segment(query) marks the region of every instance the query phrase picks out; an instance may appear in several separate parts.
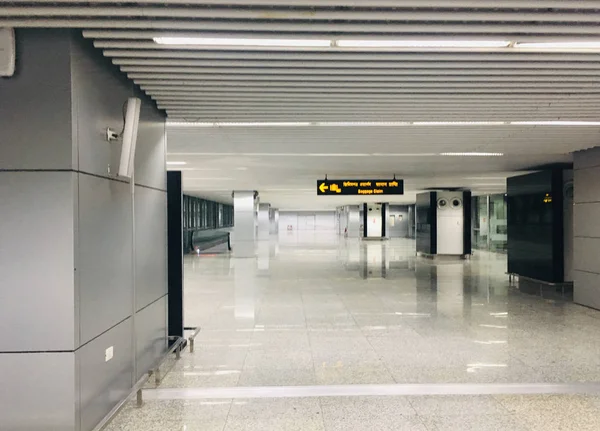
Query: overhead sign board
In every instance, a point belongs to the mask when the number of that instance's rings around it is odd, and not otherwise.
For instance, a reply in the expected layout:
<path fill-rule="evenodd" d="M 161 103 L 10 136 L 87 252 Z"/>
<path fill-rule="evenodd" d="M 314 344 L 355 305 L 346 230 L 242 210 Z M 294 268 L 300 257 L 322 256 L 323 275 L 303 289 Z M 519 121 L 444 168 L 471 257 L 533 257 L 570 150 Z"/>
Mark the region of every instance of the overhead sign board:
<path fill-rule="evenodd" d="M 327 195 L 329 196 L 342 195 L 404 195 L 404 189 L 403 180 L 394 179 L 390 180 L 353 180 L 342 179 L 338 180 L 317 180 L 317 195 Z"/>

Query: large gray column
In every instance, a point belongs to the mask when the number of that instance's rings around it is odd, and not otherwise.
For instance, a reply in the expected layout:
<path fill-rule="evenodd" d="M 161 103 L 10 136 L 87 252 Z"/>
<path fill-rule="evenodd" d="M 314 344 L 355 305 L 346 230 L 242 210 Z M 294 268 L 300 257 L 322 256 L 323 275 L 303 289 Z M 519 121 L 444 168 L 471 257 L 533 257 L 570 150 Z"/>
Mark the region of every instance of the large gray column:
<path fill-rule="evenodd" d="M 234 200 L 234 220 L 233 243 L 233 255 L 240 258 L 249 257 L 254 257 L 256 253 L 256 216 L 255 195 L 255 191 L 235 191 L 233 196 Z"/>
<path fill-rule="evenodd" d="M 595 308 L 600 310 L 600 225 L 598 221 L 600 217 L 600 146 L 592 149 L 574 153 L 574 182 L 573 186 L 574 196 L 574 228 L 573 255 L 574 299 L 576 303 Z"/>
<path fill-rule="evenodd" d="M 268 240 L 270 233 L 270 204 L 266 203 L 260 203 L 258 210 L 258 240 Z"/>
<path fill-rule="evenodd" d="M 4 370 L 0 395 L 0 430 L 89 431 L 126 395 L 133 383 L 157 360 L 166 347 L 166 187 L 164 115 L 97 51 L 84 42 L 79 32 L 64 30 L 19 30 L 16 35 L 19 68 L 13 78 L 0 79 L 0 359 L 0 370 Z M 103 137 L 103 128 L 121 129 L 123 103 L 133 96 L 143 99 L 133 185 L 115 175 L 121 147 L 119 142 L 108 143 Z"/>

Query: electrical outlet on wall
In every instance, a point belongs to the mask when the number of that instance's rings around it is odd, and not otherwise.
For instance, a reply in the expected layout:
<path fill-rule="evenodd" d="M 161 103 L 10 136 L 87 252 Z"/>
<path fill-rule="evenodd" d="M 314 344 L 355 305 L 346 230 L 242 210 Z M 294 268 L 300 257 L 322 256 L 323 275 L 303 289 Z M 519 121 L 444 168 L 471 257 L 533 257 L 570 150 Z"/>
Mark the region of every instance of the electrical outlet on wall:
<path fill-rule="evenodd" d="M 111 360 L 113 358 L 114 354 L 114 348 L 112 345 L 105 350 L 105 362 L 107 362 Z"/>

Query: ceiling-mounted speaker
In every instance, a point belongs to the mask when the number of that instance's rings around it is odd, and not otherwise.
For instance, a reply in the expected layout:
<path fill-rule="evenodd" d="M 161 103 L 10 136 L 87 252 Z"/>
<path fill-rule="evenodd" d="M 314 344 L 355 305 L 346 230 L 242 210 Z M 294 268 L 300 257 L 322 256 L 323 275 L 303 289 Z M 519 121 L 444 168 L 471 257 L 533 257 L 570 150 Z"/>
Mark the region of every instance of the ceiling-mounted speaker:
<path fill-rule="evenodd" d="M 122 146 L 118 174 L 120 177 L 131 178 L 133 173 L 139 121 L 141 105 L 141 100 L 138 98 L 129 98 L 127 104 L 124 128 L 122 136 Z"/>
<path fill-rule="evenodd" d="M 0 77 L 10 77 L 14 75 L 15 69 L 16 52 L 15 43 L 15 38 L 14 29 L 10 28 L 0 28 Z"/>
<path fill-rule="evenodd" d="M 438 209 L 443 210 L 448 208 L 448 200 L 445 198 L 439 198 L 437 201 L 437 205 Z"/>
<path fill-rule="evenodd" d="M 457 197 L 455 197 L 450 200 L 450 205 L 452 209 L 458 209 L 462 208 L 463 204 L 462 199 Z"/>

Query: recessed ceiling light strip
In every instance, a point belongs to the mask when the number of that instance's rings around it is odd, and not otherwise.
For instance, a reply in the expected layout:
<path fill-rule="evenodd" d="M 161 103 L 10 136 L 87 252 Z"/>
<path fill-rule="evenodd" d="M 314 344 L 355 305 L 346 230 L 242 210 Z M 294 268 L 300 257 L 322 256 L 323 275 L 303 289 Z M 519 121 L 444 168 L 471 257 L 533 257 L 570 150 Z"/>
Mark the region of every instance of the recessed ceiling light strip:
<path fill-rule="evenodd" d="M 397 127 L 407 127 L 405 126 L 420 127 L 455 126 L 566 126 L 600 126 L 600 122 L 596 121 L 560 120 L 542 120 L 538 121 L 430 121 L 408 122 L 382 122 L 378 121 L 368 122 L 343 122 L 328 121 L 322 122 L 199 122 L 167 121 L 167 126 L 182 127 L 304 127 L 308 126 L 325 127 L 384 127 L 388 126 Z"/>
<path fill-rule="evenodd" d="M 165 36 L 153 38 L 154 42 L 161 45 L 183 45 L 229 47 L 262 47 L 285 48 L 304 48 L 363 49 L 369 50 L 384 49 L 398 49 L 431 50 L 441 49 L 476 50 L 507 49 L 517 51 L 600 51 L 600 41 L 576 41 L 534 42 L 523 42 L 503 40 L 456 40 L 451 39 L 431 40 L 425 39 L 421 40 L 399 39 L 388 40 L 372 39 L 310 39 L 264 38 L 197 37 Z"/>

